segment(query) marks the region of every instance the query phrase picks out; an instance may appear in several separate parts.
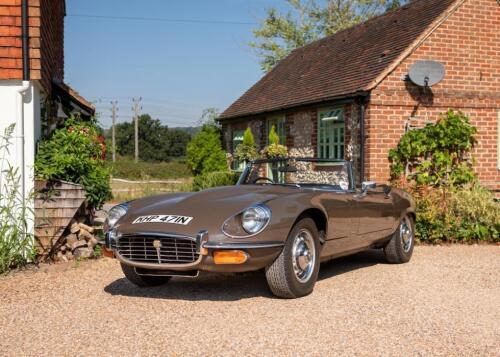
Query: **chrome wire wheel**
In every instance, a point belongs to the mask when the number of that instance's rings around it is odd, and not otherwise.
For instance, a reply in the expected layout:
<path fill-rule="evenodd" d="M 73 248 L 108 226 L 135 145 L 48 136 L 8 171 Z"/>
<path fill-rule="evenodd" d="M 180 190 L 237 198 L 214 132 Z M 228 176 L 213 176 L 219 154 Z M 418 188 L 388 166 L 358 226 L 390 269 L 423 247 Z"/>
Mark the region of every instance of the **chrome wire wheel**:
<path fill-rule="evenodd" d="M 413 235 L 411 222 L 410 222 L 408 217 L 406 217 L 401 221 L 400 232 L 401 242 L 404 253 L 408 253 L 411 249 L 413 241 Z"/>
<path fill-rule="evenodd" d="M 315 252 L 315 243 L 312 234 L 306 229 L 301 229 L 294 238 L 292 250 L 292 260 L 294 273 L 298 281 L 305 284 L 311 277 L 314 271 L 316 255 Z"/>

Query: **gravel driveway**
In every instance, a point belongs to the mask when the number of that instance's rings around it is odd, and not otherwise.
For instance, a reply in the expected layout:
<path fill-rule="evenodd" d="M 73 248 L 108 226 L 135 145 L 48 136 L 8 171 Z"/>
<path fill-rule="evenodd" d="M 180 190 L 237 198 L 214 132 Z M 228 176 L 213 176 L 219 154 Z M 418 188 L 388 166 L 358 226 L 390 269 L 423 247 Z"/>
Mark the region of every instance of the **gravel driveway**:
<path fill-rule="evenodd" d="M 271 297 L 262 272 L 240 275 L 201 275 L 198 279 L 175 278 L 165 287 L 141 289 L 134 287 L 125 280 L 116 261 L 108 259 L 82 263 L 76 267 L 74 263 L 42 267 L 39 271 L 16 273 L 0 279 L 0 354 L 12 356 L 29 355 L 261 355 L 340 355 L 377 356 L 381 355 L 416 356 L 457 355 L 470 356 L 487 355 L 500 357 L 500 246 L 454 246 L 450 247 L 416 247 L 412 262 L 404 265 L 387 265 L 378 251 L 372 251 L 322 264 L 320 278 L 312 295 L 296 300 L 282 300 Z"/>

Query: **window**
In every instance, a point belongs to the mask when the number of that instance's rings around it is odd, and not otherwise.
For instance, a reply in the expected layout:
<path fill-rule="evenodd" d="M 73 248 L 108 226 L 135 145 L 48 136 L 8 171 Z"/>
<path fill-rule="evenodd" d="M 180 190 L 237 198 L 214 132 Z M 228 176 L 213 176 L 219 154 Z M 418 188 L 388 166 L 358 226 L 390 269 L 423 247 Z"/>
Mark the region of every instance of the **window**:
<path fill-rule="evenodd" d="M 275 126 L 276 133 L 278 134 L 280 140 L 280 144 L 284 145 L 286 144 L 285 123 L 285 116 L 275 116 L 277 117 L 272 117 L 267 120 L 267 132 L 266 139 L 267 144 L 269 144 L 269 134 L 273 125 Z"/>
<path fill-rule="evenodd" d="M 233 154 L 237 146 L 243 142 L 244 130 L 234 130 L 232 140 Z M 241 171 L 243 170 L 245 165 L 244 162 L 234 159 L 232 164 L 233 168 L 233 170 L 237 171 Z"/>
<path fill-rule="evenodd" d="M 343 108 L 331 108 L 319 111 L 318 116 L 318 157 L 328 159 L 344 159 L 344 143 L 345 141 L 344 136 L 345 130 L 344 113 Z"/>

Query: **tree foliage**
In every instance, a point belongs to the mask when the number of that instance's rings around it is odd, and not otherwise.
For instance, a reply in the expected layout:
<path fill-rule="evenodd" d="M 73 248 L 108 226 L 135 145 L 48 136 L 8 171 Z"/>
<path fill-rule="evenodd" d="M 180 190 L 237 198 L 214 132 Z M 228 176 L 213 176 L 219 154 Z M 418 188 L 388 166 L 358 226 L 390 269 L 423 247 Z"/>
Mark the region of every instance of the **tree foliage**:
<path fill-rule="evenodd" d="M 282 59 L 288 55 L 291 51 L 323 37 L 331 35 L 341 30 L 352 26 L 384 12 L 395 8 L 408 2 L 408 0 L 329 0 L 325 1 L 311 0 L 287 0 L 290 10 L 282 14 L 275 8 L 268 8 L 266 18 L 262 20 L 259 28 L 253 30 L 255 41 L 249 43 L 250 47 L 256 50 L 263 71 L 268 72 Z"/>
<path fill-rule="evenodd" d="M 187 146 L 187 163 L 192 172 L 195 176 L 215 171 L 223 171 L 227 169 L 226 156 L 221 143 L 221 134 L 220 130 L 217 126 L 210 124 L 205 124 L 200 131 Z"/>
<path fill-rule="evenodd" d="M 168 161 L 170 157 L 181 157 L 186 155 L 186 147 L 191 137 L 189 132 L 179 129 L 172 129 L 167 126 L 162 124 L 160 120 L 151 118 L 150 114 L 144 114 L 139 117 L 139 159 L 151 162 Z M 116 153 L 122 156 L 134 156 L 135 151 L 134 130 L 134 121 L 117 124 L 115 128 L 116 142 Z M 111 135 L 110 129 L 106 134 L 109 142 Z"/>

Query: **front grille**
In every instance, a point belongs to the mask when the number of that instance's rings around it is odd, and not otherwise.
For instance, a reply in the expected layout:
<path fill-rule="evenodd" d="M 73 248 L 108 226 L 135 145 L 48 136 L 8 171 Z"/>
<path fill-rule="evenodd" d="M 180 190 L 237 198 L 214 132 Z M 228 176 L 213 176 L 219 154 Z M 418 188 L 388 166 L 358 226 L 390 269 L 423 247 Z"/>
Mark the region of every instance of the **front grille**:
<path fill-rule="evenodd" d="M 195 262 L 199 256 L 196 252 L 196 242 L 189 238 L 165 236 L 155 236 L 141 235 L 139 236 L 125 236 L 118 239 L 117 246 L 117 250 L 120 255 L 125 258 L 132 261 L 161 264 L 185 264 Z"/>

